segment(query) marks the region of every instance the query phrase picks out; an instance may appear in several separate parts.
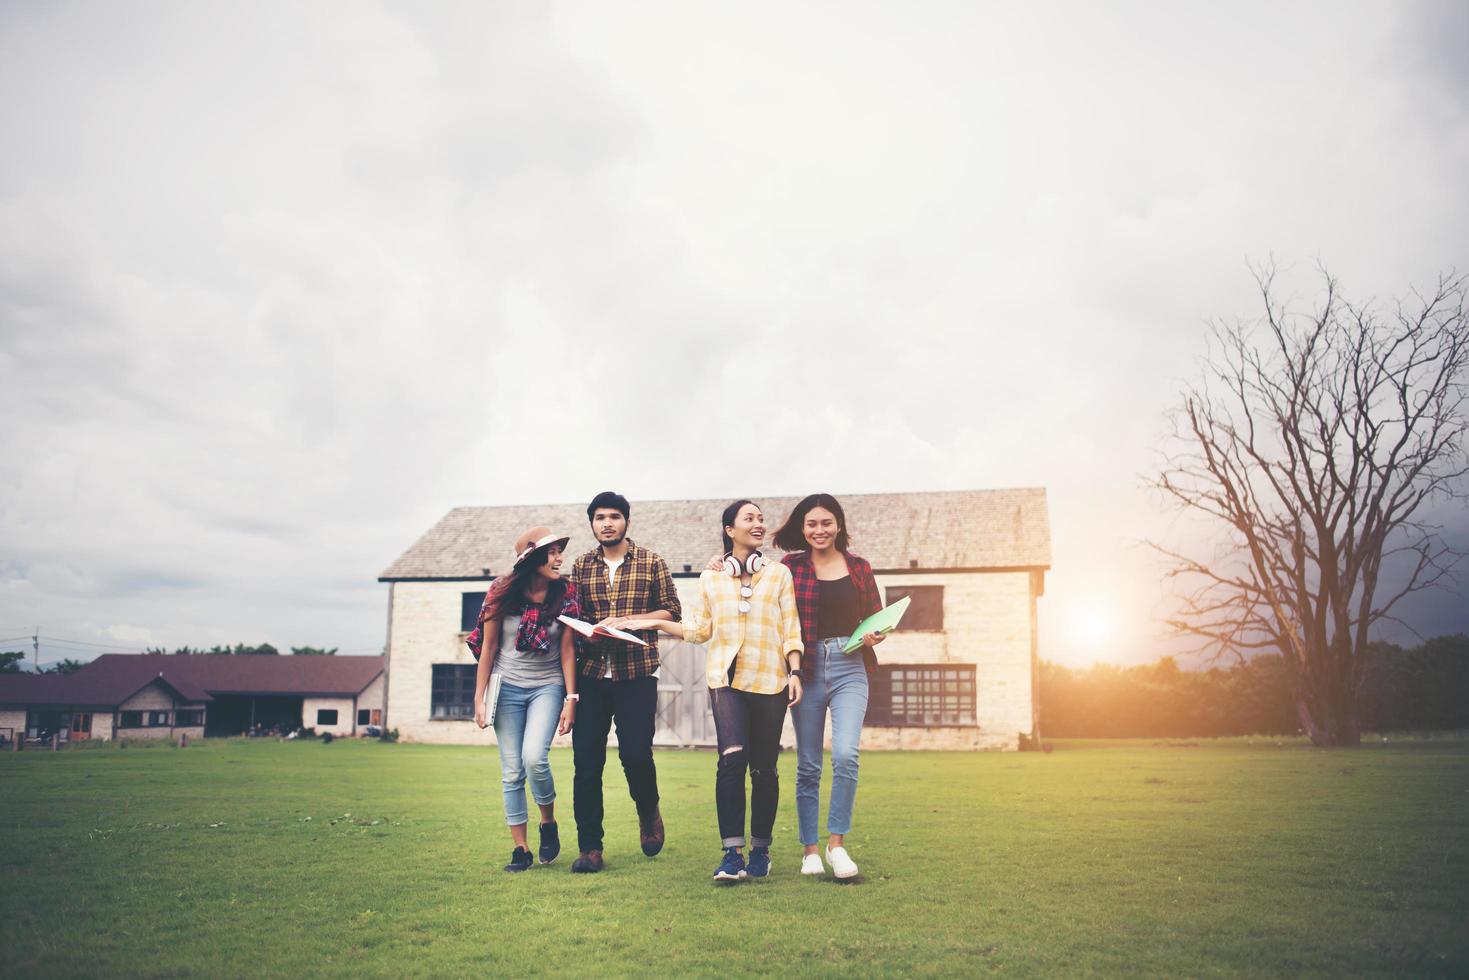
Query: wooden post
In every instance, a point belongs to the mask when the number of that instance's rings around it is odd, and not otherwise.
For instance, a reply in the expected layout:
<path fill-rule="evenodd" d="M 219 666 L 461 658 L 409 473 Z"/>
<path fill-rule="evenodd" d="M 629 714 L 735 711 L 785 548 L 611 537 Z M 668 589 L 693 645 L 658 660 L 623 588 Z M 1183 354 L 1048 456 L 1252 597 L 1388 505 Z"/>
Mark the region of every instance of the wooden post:
<path fill-rule="evenodd" d="M 179 747 L 183 748 L 187 747 L 188 741 L 188 736 L 187 732 L 182 732 L 179 737 Z"/>
<path fill-rule="evenodd" d="M 51 736 L 51 747 L 52 751 L 57 751 L 59 748 L 59 732 L 53 732 Z"/>

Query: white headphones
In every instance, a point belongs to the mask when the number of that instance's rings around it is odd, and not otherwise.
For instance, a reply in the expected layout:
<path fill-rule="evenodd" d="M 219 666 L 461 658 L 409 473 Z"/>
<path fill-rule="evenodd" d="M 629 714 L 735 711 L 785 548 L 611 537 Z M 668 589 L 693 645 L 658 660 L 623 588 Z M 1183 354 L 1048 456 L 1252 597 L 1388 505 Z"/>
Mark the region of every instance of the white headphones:
<path fill-rule="evenodd" d="M 753 551 L 743 563 L 731 554 L 727 554 L 723 560 L 723 569 L 729 576 L 738 578 L 745 574 L 753 575 L 767 565 L 767 561 L 759 551 Z"/>

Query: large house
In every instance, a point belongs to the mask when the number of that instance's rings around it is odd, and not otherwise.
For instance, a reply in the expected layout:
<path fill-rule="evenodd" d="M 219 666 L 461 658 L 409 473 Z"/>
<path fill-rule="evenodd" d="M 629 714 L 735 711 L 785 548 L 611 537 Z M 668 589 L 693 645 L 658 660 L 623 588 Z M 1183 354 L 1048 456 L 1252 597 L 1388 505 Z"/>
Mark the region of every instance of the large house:
<path fill-rule="evenodd" d="M 318 734 L 350 735 L 382 722 L 385 658 L 348 656 L 275 656 L 112 654 L 101 656 L 70 675 L 0 674 L 0 739 L 56 732 L 65 739 L 162 738 L 238 735 L 253 730 L 314 728 Z"/>
<path fill-rule="evenodd" d="M 1051 559 L 1046 497 L 1043 488 L 841 496 L 852 531 L 852 550 L 871 561 L 886 604 L 908 595 L 912 602 L 900 628 L 877 649 L 881 668 L 873 683 L 862 745 L 877 748 L 1016 749 L 1022 736 L 1035 734 L 1037 714 L 1037 607 Z M 407 740 L 431 742 L 492 742 L 472 724 L 475 663 L 463 641 L 475 622 L 487 585 L 511 567 L 513 541 L 527 527 L 543 524 L 572 536 L 569 557 L 593 547 L 583 503 L 533 506 L 459 507 L 448 513 L 383 572 L 378 581 L 389 583 L 386 720 Z M 689 602 L 701 570 L 720 544 L 720 515 L 728 501 L 722 500 L 632 501 L 628 537 L 666 558 L 684 603 Z M 679 745 L 713 744 L 714 734 L 704 682 L 703 647 L 662 638 L 657 743 Z M 790 513 L 798 497 L 758 499 L 772 531 Z"/>

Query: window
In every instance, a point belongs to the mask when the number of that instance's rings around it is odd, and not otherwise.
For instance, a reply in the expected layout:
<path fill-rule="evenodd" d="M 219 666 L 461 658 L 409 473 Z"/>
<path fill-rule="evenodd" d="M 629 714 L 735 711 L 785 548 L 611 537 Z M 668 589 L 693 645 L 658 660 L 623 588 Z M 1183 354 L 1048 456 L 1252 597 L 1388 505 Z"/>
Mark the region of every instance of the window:
<path fill-rule="evenodd" d="M 976 725 L 976 691 L 974 665 L 945 664 L 941 665 L 881 665 L 874 679 L 866 725 L 904 727 L 970 726 Z"/>
<path fill-rule="evenodd" d="M 150 727 L 168 727 L 170 723 L 169 720 L 169 711 L 151 711 L 147 712 L 147 725 Z"/>
<path fill-rule="evenodd" d="M 120 728 L 137 728 L 142 727 L 142 711 L 122 711 L 120 714 Z"/>
<path fill-rule="evenodd" d="M 458 665 L 436 664 L 432 666 L 431 719 L 472 719 L 474 715 L 473 700 L 477 667 L 473 665 Z"/>
<path fill-rule="evenodd" d="M 890 605 L 906 595 L 910 598 L 910 605 L 897 629 L 901 631 L 939 631 L 943 629 L 943 586 L 917 586 L 891 587 L 886 589 L 886 604 Z"/>
<path fill-rule="evenodd" d="M 338 717 L 339 713 L 337 709 L 318 709 L 316 716 L 316 725 L 334 726 L 338 724 Z"/>
<path fill-rule="evenodd" d="M 85 712 L 79 712 L 73 714 L 71 722 L 71 731 L 73 735 L 86 737 L 90 734 L 92 717 L 91 713 Z"/>
<path fill-rule="evenodd" d="M 357 725 L 366 725 L 370 724 L 370 709 L 364 709 L 366 708 L 357 710 Z"/>
<path fill-rule="evenodd" d="M 370 724 L 375 725 L 382 725 L 382 709 L 373 709 L 371 712 Z"/>
<path fill-rule="evenodd" d="M 485 591 L 461 593 L 461 623 L 460 628 L 461 632 L 470 632 L 475 629 L 486 593 Z"/>
<path fill-rule="evenodd" d="M 181 709 L 176 712 L 176 725 L 182 727 L 193 727 L 202 726 L 204 722 L 203 719 L 204 714 L 203 709 Z"/>

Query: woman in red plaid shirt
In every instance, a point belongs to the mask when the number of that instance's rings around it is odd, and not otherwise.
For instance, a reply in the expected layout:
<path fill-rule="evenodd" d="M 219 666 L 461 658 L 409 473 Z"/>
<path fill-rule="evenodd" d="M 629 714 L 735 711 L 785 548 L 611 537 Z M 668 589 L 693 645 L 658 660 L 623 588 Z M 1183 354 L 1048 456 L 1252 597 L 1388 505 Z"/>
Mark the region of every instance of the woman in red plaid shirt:
<path fill-rule="evenodd" d="M 775 544 L 787 553 L 782 559 L 792 574 L 803 639 L 804 698 L 792 709 L 798 756 L 796 793 L 800 836 L 804 849 L 801 874 L 820 875 L 825 873 L 818 843 L 819 794 L 823 760 L 825 718 L 830 713 L 832 723 L 832 787 L 828 811 L 826 857 L 836 878 L 853 878 L 859 870 L 844 847 L 844 837 L 850 830 L 857 785 L 860 734 L 868 703 L 869 675 L 877 667 L 873 649 L 884 635 L 869 632 L 853 654 L 842 653 L 854 630 L 868 616 L 883 608 L 870 563 L 850 553 L 846 518 L 840 503 L 832 495 L 817 493 L 802 499 L 775 535 Z"/>

